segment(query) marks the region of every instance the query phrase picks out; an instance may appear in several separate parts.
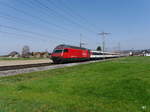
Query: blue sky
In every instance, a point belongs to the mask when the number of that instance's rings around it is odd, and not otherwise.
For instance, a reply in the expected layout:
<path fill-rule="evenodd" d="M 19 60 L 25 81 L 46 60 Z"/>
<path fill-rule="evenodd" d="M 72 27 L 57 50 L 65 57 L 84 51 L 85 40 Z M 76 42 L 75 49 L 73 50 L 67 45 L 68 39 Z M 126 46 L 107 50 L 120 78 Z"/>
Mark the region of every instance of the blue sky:
<path fill-rule="evenodd" d="M 150 0 L 0 0 L 0 55 L 5 54 L 11 51 L 16 51 L 20 52 L 23 46 L 25 45 L 29 45 L 32 51 L 44 51 L 46 50 L 51 51 L 57 45 L 62 43 L 67 44 L 75 45 L 79 45 L 80 38 L 84 42 L 86 43 L 85 47 L 92 49 L 96 48 L 97 46 L 101 44 L 102 38 L 98 34 L 98 32 L 104 31 L 112 33 L 108 35 L 106 40 L 107 50 L 113 50 L 117 49 L 119 42 L 121 45 L 121 49 L 141 49 L 150 48 L 150 30 L 150 12 L 149 14 L 150 6 Z M 82 36 L 80 37 L 80 33 Z"/>

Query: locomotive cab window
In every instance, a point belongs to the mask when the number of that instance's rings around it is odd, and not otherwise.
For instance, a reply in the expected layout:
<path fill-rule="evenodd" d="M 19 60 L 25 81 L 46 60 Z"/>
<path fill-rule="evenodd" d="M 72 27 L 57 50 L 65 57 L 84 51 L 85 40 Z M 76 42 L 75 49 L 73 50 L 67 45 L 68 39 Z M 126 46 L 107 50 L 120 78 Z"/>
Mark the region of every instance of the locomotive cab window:
<path fill-rule="evenodd" d="M 53 53 L 59 53 L 63 52 L 63 50 L 54 50 Z"/>
<path fill-rule="evenodd" d="M 64 49 L 64 52 L 68 52 L 68 49 Z"/>

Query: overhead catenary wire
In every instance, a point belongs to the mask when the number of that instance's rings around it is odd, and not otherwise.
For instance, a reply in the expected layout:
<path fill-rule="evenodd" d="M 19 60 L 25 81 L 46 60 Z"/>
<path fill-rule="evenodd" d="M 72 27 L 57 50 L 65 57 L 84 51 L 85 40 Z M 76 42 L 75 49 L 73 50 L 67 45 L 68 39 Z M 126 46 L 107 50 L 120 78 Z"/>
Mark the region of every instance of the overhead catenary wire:
<path fill-rule="evenodd" d="M 42 3 L 42 2 L 38 0 L 33 0 L 35 1 L 39 3 L 39 4 L 43 6 L 43 8 L 45 8 L 50 11 L 54 13 L 63 18 L 69 22 L 75 25 L 79 26 L 79 28 L 81 28 L 85 30 L 85 31 L 92 32 L 95 34 L 96 32 L 84 26 L 77 22 L 76 22 L 65 16 L 61 13 L 57 11 L 56 10 L 51 8 L 47 5 Z M 51 2 L 49 0 L 46 1 Z"/>
<path fill-rule="evenodd" d="M 39 36 L 37 37 L 42 36 L 42 38 L 46 38 L 50 40 L 52 40 L 52 38 L 50 37 L 53 37 L 45 34 L 43 34 L 36 32 L 26 30 L 14 27 L 5 25 L 1 25 L 0 23 L 0 27 L 6 28 L 18 31 L 24 32 L 28 34 L 37 36 Z M 54 36 L 53 36 L 54 38 L 53 39 L 57 38 Z M 65 39 L 61 39 L 64 40 L 65 42 Z"/>
<path fill-rule="evenodd" d="M 0 1 L 2 3 L 1 5 L 3 4 L 4 5 L 6 6 L 8 5 L 8 7 L 13 9 L 18 12 L 19 11 L 21 13 L 25 14 L 25 15 L 31 16 L 31 17 L 38 18 L 38 17 L 35 16 L 27 13 L 28 13 L 22 10 L 18 10 L 18 9 L 10 5 L 7 4 L 5 3 Z M 57 37 L 56 36 L 54 38 L 59 38 L 59 39 L 62 39 L 63 38 Z M 38 33 L 38 35 L 41 35 L 41 36 L 46 36 L 42 34 L 42 35 Z M 11 17 L 8 17 L 8 15 L 7 15 L 7 19 Z M 63 41 L 66 41 L 66 39 L 63 39 Z M 30 32 L 31 33 L 31 31 L 28 31 L 28 34 Z M 47 21 L 43 21 L 47 23 Z M 10 28 L 10 27 L 7 27 L 7 28 Z M 13 28 L 13 29 L 16 29 L 16 28 Z M 71 41 L 74 41 L 71 39 Z M 67 39 L 68 41 L 69 39 Z M 42 21 L 41 19 L 39 18 Z M 35 34 L 35 31 L 34 34 Z M 6 17 L 6 15 L 5 16 Z M 1 17 L 2 17 L 2 16 Z M 6 27 L 6 26 L 5 27 Z M 12 27 L 11 28 L 12 28 Z M 17 28 L 18 29 L 18 28 Z M 19 29 L 20 30 L 20 29 Z M 66 30 L 65 31 L 66 31 Z M 32 32 L 33 33 L 33 32 Z M 58 34 L 57 34 L 58 35 Z M 49 36 L 50 37 L 50 36 Z"/>
<path fill-rule="evenodd" d="M 22 10 L 20 10 L 16 8 L 11 5 L 8 4 L 1 1 L 0 0 L 1 4 L 2 4 L 17 11 L 24 14 L 28 16 L 30 16 L 39 20 L 48 24 L 49 24 L 49 22 L 39 17 L 37 17 L 26 12 Z M 49 7 L 44 5 L 44 4 L 37 0 L 35 1 L 39 3 L 39 5 L 40 5 L 44 7 L 49 10 L 50 10 L 56 14 L 57 14 L 62 17 L 64 17 L 64 18 L 69 20 L 70 22 L 79 26 L 86 29 L 86 30 L 90 30 L 89 29 L 81 25 L 80 24 L 68 19 L 68 18 L 59 13 L 53 9 Z M 54 25 L 58 27 L 59 27 L 59 26 L 53 23 L 52 24 Z M 62 29 L 64 29 L 63 27 Z"/>
<path fill-rule="evenodd" d="M 66 8 L 67 10 L 68 8 L 68 11 L 72 12 L 72 13 L 80 18 L 85 21 L 87 22 L 85 23 L 87 23 L 94 28 L 98 28 L 96 27 L 98 26 L 93 23 L 89 23 L 89 20 L 85 17 L 75 11 L 74 11 L 72 7 L 70 7 L 70 5 L 69 1 L 65 2 L 65 0 L 58 0 L 63 3 L 65 4 L 63 4 Z"/>
<path fill-rule="evenodd" d="M 37 0 L 35 1 L 37 2 L 32 2 L 35 0 L 29 0 L 25 2 L 26 1 L 20 0 L 19 2 L 26 5 L 26 6 L 31 8 L 34 9 L 35 9 L 35 5 L 36 7 L 35 3 L 38 3 L 39 6 L 37 7 L 41 9 L 42 10 L 38 11 L 38 13 L 43 14 L 44 13 L 47 17 L 51 18 L 51 16 L 57 16 L 57 14 L 53 13 L 49 13 L 49 11 L 44 9 L 42 4 L 40 2 L 39 4 Z M 50 25 L 52 23 L 52 25 L 56 25 L 54 26 L 58 28 L 56 29 L 62 30 L 67 33 L 69 32 L 73 32 L 72 31 L 69 26 L 69 29 L 65 28 L 67 27 L 62 26 L 59 24 L 54 23 L 48 21 Z M 42 12 L 40 11 L 43 10 Z"/>
<path fill-rule="evenodd" d="M 40 18 L 30 14 L 23 10 L 20 10 L 6 3 L 4 3 L 2 2 L 2 4 L 1 5 L 4 4 L 5 6 L 8 6 L 10 8 L 14 9 L 16 11 L 24 14 L 23 14 L 33 18 L 38 19 L 39 21 L 44 22 L 46 23 L 49 24 L 49 22 L 48 21 L 43 21 L 43 19 Z M 59 29 L 63 29 L 66 33 L 70 33 L 71 31 L 68 31 L 63 27 Z M 59 27 L 58 25 L 57 27 Z M 67 40 L 68 40 L 68 37 Z M 1 1 L 0 1 L 1 2 Z M 57 34 L 58 35 L 58 34 Z M 73 41 L 73 40 L 72 40 Z"/>
<path fill-rule="evenodd" d="M 54 11 L 54 13 L 59 15 L 67 19 L 66 20 L 69 20 L 69 22 L 70 22 L 76 25 L 76 26 L 78 26 L 80 29 L 84 29 L 85 31 L 89 33 L 93 33 L 96 34 L 97 32 L 95 30 L 92 30 L 93 29 L 87 28 L 86 26 L 84 26 L 81 24 L 81 21 L 80 22 L 74 21 L 68 19 L 70 19 L 70 17 L 73 18 L 73 20 L 76 20 L 75 17 L 73 16 L 73 13 L 72 14 L 67 13 L 65 10 L 63 10 L 64 13 L 69 14 L 68 16 L 69 18 L 66 18 L 64 15 L 62 15 L 62 13 L 60 13 L 60 11 L 63 12 L 61 11 L 63 9 L 61 8 L 61 10 L 58 10 L 58 9 L 60 9 L 57 5 L 56 6 L 54 2 L 52 2 L 52 0 L 45 0 L 48 1 L 48 3 L 50 3 L 51 5 L 55 6 L 55 9 L 52 9 L 52 13 Z M 91 37 L 87 37 L 87 36 L 85 37 L 86 40 L 87 38 L 91 39 Z M 58 11 L 54 10 L 57 9 Z M 34 1 L 37 1 L 37 0 Z M 51 9 L 50 7 L 49 8 Z M 78 32 L 81 33 L 81 32 Z M 38 1 L 39 1 L 39 0 Z M 42 4 L 42 3 L 41 3 Z M 44 5 L 44 4 L 43 4 Z M 46 4 L 45 4 L 46 5 Z M 47 4 L 48 5 L 48 4 Z M 47 6 L 48 7 L 48 6 Z M 64 11 L 65 11 L 65 12 Z"/>
<path fill-rule="evenodd" d="M 30 35 L 18 34 L 18 33 L 12 33 L 12 32 L 2 31 L 0 30 L 0 33 L 7 34 L 7 35 L 11 35 L 11 36 L 14 35 L 14 36 L 17 36 L 17 39 L 20 38 L 20 35 L 21 37 L 25 37 L 30 39 L 35 39 L 35 37 L 32 36 L 29 36 Z M 45 41 L 48 41 L 46 39 L 43 39 L 43 38 L 38 38 L 38 40 L 40 40 L 45 42 Z M 19 36 L 19 37 L 18 37 Z"/>
<path fill-rule="evenodd" d="M 50 7 L 43 3 L 42 4 L 44 4 L 39 6 L 41 6 L 45 9 L 44 10 L 48 11 L 47 13 L 49 13 L 49 14 L 48 15 L 52 14 L 53 12 L 55 14 L 53 15 L 60 16 L 65 20 L 75 25 L 80 26 L 79 28 L 81 28 L 87 31 L 92 32 L 90 29 L 86 28 L 84 27 L 86 26 L 82 26 L 80 23 L 73 21 L 75 20 L 69 20 L 71 19 L 65 16 L 59 12 L 58 12 L 54 9 L 50 8 Z M 34 15 L 30 13 L 28 13 L 28 12 L 21 9 L 19 9 L 15 7 L 13 7 L 12 3 L 11 5 L 7 3 L 4 3 L 4 2 L 0 5 L 4 5 L 20 13 L 28 16 L 33 18 L 37 19 L 37 20 L 47 24 L 50 24 L 50 22 L 40 17 Z M 38 0 L 34 0 L 35 2 L 34 3 L 36 2 L 36 3 L 41 4 L 41 3 L 42 2 Z M 57 28 L 62 29 L 64 29 L 58 26 L 57 27 Z M 45 36 L 48 37 L 44 34 L 45 35 L 42 34 L 41 36 Z M 47 8 L 45 8 L 46 5 Z M 52 12 L 52 13 L 50 13 L 49 12 Z M 1 0 L 0 2 L 2 2 Z M 35 1 L 39 1 L 37 2 Z M 36 4 L 32 4 L 34 5 Z M 34 33 L 36 33 L 35 31 Z"/>
<path fill-rule="evenodd" d="M 46 41 L 47 43 L 51 42 L 51 41 L 56 44 L 59 41 L 53 40 L 52 39 L 50 40 L 49 39 L 48 40 L 44 38 L 36 38 L 36 36 L 29 36 L 29 35 L 25 35 L 25 34 L 11 33 L 12 32 L 2 31 L 0 30 L 0 34 L 4 34 L 3 36 L 7 38 L 11 38 L 9 36 L 10 36 L 18 40 L 18 39 L 24 40 L 24 37 L 29 39 L 28 40 L 32 40 L 32 41 L 29 42 L 34 42 L 35 40 L 40 40 L 40 43 L 42 41 L 43 42 L 43 46 L 45 44 Z M 7 36 L 4 36 L 4 35 L 7 35 Z M 8 36 L 8 35 L 10 35 Z M 15 36 L 15 37 L 14 37 Z M 0 37 L 1 38 L 1 37 Z M 34 40 L 34 41 L 33 40 Z M 62 43 L 63 43 L 63 42 Z"/>
<path fill-rule="evenodd" d="M 18 21 L 19 19 L 15 17 L 8 15 L 2 15 L 4 16 L 0 15 L 0 18 L 3 18 L 14 22 L 18 23 Z M 57 33 L 56 35 L 58 36 L 53 36 L 56 38 L 61 39 L 63 38 L 60 38 L 60 35 L 59 38 Z M 25 19 L 20 19 L 23 21 L 25 21 Z M 17 19 L 17 21 L 13 21 L 16 20 Z M 24 25 L 26 25 L 25 22 Z M 30 24 L 29 24 L 29 25 L 33 26 Z M 64 37 L 63 40 L 65 40 Z M 12 20 L 13 19 L 15 20 Z M 31 31 L 30 32 L 31 34 Z M 28 33 L 29 33 L 29 32 L 28 31 Z M 35 31 L 35 33 L 36 33 L 36 32 Z M 38 32 L 38 34 L 39 34 L 39 33 Z"/>
<path fill-rule="evenodd" d="M 33 18 L 39 20 L 41 22 L 45 22 L 43 23 L 49 24 L 55 26 L 55 27 L 60 29 L 64 31 L 66 31 L 65 28 L 66 27 L 63 27 L 54 23 L 52 23 L 38 16 L 33 15 L 23 10 L 18 9 L 15 7 L 14 7 L 11 5 L 4 2 L 0 1 L 0 5 L 3 5 L 12 9 L 18 12 Z"/>
<path fill-rule="evenodd" d="M 64 17 L 65 20 L 69 21 L 69 18 L 67 18 L 63 15 L 61 13 L 58 13 L 57 11 L 47 6 L 40 1 L 39 0 L 33 0 L 33 1 L 31 0 L 26 1 L 28 2 L 28 4 L 26 3 L 26 5 L 32 5 L 32 8 L 34 8 L 35 5 L 35 3 L 38 3 L 39 6 L 41 6 L 39 8 L 43 9 L 44 8 L 49 14 L 52 14 L 56 16 Z M 74 22 L 74 21 L 70 21 L 73 24 L 77 25 L 77 26 L 80 26 L 79 28 L 83 28 L 80 24 Z M 84 28 L 84 30 L 88 31 L 88 32 L 93 32 L 92 31 L 86 28 Z M 70 33 L 70 31 L 66 33 Z M 96 32 L 93 31 L 94 33 Z M 33 1 L 35 1 L 34 3 Z M 50 12 L 52 12 L 50 13 Z M 88 31 L 89 30 L 89 31 Z"/>
<path fill-rule="evenodd" d="M 93 28 L 91 29 L 97 30 L 97 26 L 94 24 L 90 23 L 87 19 L 88 18 L 84 18 L 86 17 L 80 15 L 80 14 L 75 12 L 70 6 L 71 5 L 66 4 L 69 2 L 68 0 L 67 3 L 65 1 L 61 0 L 59 0 L 59 4 L 60 2 L 62 6 L 63 3 L 63 8 L 60 9 L 62 10 L 66 13 L 71 17 L 74 18 L 78 18 L 80 21 L 81 24 L 81 21 L 85 23 L 84 24 L 88 25 L 89 26 Z M 55 5 L 58 9 L 59 8 L 54 2 L 53 0 L 46 0 L 52 3 L 51 4 Z M 56 1 L 57 0 L 55 0 L 55 1 Z M 58 3 L 58 2 L 57 1 L 57 3 Z"/>

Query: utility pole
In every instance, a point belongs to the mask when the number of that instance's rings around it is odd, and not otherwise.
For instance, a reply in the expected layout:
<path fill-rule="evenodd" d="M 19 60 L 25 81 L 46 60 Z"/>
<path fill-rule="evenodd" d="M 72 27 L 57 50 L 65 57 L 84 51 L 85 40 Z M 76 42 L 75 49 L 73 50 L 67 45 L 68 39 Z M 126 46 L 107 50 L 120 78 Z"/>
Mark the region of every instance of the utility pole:
<path fill-rule="evenodd" d="M 121 45 L 119 41 L 118 46 L 118 50 L 120 54 L 121 52 Z"/>
<path fill-rule="evenodd" d="M 80 34 L 80 47 L 81 49 L 82 45 L 85 45 L 85 43 L 82 43 L 81 37 L 82 39 L 82 34 Z"/>
<path fill-rule="evenodd" d="M 102 51 L 105 52 L 105 41 L 106 35 L 108 35 L 112 33 L 103 32 L 99 32 L 101 33 L 97 33 L 102 36 Z"/>
<path fill-rule="evenodd" d="M 118 49 L 119 57 L 121 56 L 121 45 L 119 41 L 118 45 Z"/>

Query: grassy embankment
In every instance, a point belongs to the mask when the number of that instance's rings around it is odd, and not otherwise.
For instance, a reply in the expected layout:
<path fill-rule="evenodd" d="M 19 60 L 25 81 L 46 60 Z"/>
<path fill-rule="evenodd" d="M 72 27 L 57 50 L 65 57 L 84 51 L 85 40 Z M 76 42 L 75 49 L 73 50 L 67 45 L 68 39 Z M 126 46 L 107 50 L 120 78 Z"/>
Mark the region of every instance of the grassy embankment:
<path fill-rule="evenodd" d="M 22 76 L 14 76 L 10 77 L 0 78 L 0 112 L 150 112 L 150 57 L 129 57 L 112 61 L 82 65 L 60 69 L 44 71 L 45 72 L 40 72 L 25 74 Z M 142 107 L 147 109 L 142 109 Z"/>

